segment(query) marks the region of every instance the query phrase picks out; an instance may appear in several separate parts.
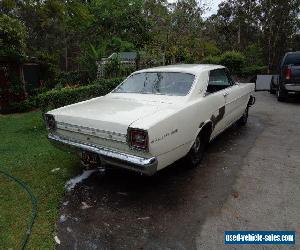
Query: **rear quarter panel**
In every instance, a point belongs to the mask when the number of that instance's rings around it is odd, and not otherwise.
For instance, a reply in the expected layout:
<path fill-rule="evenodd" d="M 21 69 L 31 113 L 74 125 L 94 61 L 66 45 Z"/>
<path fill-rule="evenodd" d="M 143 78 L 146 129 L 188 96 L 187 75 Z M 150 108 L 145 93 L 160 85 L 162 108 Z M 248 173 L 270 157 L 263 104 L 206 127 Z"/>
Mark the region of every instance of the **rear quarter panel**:
<path fill-rule="evenodd" d="M 193 102 L 189 102 L 185 105 L 175 109 L 163 110 L 153 115 L 138 121 L 131 125 L 131 127 L 143 128 L 148 130 L 149 140 L 149 150 L 150 154 L 158 158 L 159 165 L 157 169 L 161 169 L 167 166 L 186 155 L 190 149 L 203 124 L 209 121 L 214 109 L 218 106 L 216 99 L 206 98 L 200 97 Z"/>

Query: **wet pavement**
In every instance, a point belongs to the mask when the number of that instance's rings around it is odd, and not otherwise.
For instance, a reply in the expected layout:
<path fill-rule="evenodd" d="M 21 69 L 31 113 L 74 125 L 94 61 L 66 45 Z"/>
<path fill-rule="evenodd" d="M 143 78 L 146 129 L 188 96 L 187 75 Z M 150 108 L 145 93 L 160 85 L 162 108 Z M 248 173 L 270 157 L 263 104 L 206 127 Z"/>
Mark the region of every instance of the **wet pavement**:
<path fill-rule="evenodd" d="M 247 126 L 243 127 L 233 126 L 212 142 L 202 163 L 197 169 L 186 170 L 183 159 L 152 177 L 145 177 L 124 171 L 112 170 L 105 174 L 97 171 L 66 194 L 60 211 L 61 217 L 57 223 L 58 234 L 61 244 L 56 247 L 60 249 L 242 249 L 223 246 L 223 235 L 225 230 L 296 230 L 300 231 L 299 225 L 300 217 L 295 211 L 300 208 L 299 190 L 300 176 L 299 165 L 300 161 L 299 142 L 294 138 L 300 135 L 300 103 L 277 103 L 275 97 L 266 92 L 257 93 L 257 105 L 251 110 Z M 282 116 L 292 122 L 286 123 Z M 292 203 L 287 202 L 291 199 Z"/>

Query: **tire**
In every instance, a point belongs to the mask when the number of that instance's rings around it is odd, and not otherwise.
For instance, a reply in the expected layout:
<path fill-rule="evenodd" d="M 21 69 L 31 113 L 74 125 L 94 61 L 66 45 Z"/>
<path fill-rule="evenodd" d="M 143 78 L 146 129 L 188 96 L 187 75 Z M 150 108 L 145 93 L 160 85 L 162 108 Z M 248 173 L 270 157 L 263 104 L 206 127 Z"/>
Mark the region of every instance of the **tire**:
<path fill-rule="evenodd" d="M 205 131 L 201 131 L 195 140 L 195 141 L 192 147 L 186 157 L 185 157 L 187 162 L 188 168 L 194 168 L 200 165 L 201 162 L 204 156 L 207 146 L 209 142 L 210 134 L 205 133 Z"/>
<path fill-rule="evenodd" d="M 286 97 L 283 92 L 280 88 L 279 86 L 276 93 L 277 97 L 277 100 L 280 102 L 284 102 L 286 99 Z"/>
<path fill-rule="evenodd" d="M 247 124 L 249 112 L 249 107 L 247 104 L 247 107 L 244 112 L 242 116 L 237 122 L 238 125 L 241 126 L 245 126 Z"/>
<path fill-rule="evenodd" d="M 276 90 L 274 89 L 272 85 L 270 87 L 270 94 L 276 94 Z"/>

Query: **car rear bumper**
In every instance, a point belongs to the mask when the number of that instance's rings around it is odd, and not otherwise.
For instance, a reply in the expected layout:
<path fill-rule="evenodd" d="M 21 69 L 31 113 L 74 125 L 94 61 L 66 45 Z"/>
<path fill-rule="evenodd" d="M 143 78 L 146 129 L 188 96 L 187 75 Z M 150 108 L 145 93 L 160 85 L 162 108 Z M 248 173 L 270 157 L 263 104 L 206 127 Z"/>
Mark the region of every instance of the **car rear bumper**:
<path fill-rule="evenodd" d="M 300 84 L 285 84 L 285 89 L 288 91 L 296 92 L 300 92 Z"/>
<path fill-rule="evenodd" d="M 85 151 L 94 153 L 98 154 L 101 161 L 111 165 L 117 166 L 123 168 L 151 176 L 157 172 L 157 167 L 158 163 L 156 157 L 149 158 L 145 158 L 114 150 L 103 147 L 93 145 L 85 144 L 67 139 L 61 137 L 57 135 L 50 133 L 48 136 L 49 141 L 57 147 L 61 149 L 69 151 L 71 150 L 80 152 Z"/>

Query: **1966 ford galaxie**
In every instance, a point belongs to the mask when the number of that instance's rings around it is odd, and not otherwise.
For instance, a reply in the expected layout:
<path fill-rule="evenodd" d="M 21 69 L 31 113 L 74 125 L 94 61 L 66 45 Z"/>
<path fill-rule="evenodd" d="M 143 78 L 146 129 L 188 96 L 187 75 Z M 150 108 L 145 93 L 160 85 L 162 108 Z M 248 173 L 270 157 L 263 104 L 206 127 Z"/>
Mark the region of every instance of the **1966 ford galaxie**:
<path fill-rule="evenodd" d="M 247 121 L 249 107 L 254 104 L 255 99 L 252 95 L 255 88 L 253 83 L 242 84 L 233 81 L 226 67 L 215 65 L 175 65 L 141 70 L 133 73 L 115 89 L 107 95 L 57 109 L 45 114 L 45 119 L 49 133 L 48 137 L 50 141 L 69 150 L 74 149 L 80 153 L 83 162 L 87 164 L 107 164 L 135 171 L 150 176 L 181 158 L 186 157 L 186 165 L 191 167 L 199 165 L 206 147 L 211 140 L 235 122 L 244 125 Z"/>

